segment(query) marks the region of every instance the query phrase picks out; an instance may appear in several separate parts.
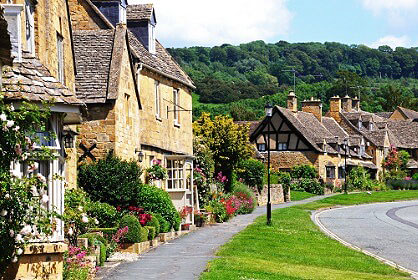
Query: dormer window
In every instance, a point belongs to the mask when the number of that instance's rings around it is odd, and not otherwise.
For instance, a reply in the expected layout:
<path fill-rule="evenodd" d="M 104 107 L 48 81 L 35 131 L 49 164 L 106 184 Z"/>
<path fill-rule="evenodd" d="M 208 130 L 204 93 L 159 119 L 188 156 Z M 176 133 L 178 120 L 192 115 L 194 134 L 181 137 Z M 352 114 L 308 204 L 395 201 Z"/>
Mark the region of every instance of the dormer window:
<path fill-rule="evenodd" d="M 4 10 L 4 17 L 8 24 L 7 28 L 10 35 L 10 39 L 12 47 L 11 52 L 12 57 L 18 62 L 21 62 L 22 57 L 22 53 L 21 24 L 21 13 L 23 9 L 23 5 L 11 4 L 5 4 L 0 6 L 2 6 Z"/>
<path fill-rule="evenodd" d="M 360 119 L 358 122 L 358 127 L 360 130 L 363 126 L 362 122 Z"/>
<path fill-rule="evenodd" d="M 373 124 L 371 121 L 369 125 L 369 130 L 372 131 L 373 131 Z"/>

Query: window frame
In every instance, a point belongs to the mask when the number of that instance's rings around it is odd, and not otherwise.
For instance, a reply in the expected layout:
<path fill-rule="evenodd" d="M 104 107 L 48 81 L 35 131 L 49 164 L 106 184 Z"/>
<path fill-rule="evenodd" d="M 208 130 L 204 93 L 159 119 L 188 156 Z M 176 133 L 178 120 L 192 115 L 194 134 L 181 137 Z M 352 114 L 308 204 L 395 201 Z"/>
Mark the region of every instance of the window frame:
<path fill-rule="evenodd" d="M 287 151 L 288 149 L 287 142 L 279 142 L 277 145 L 277 150 L 280 151 Z"/>
<path fill-rule="evenodd" d="M 64 37 L 60 34 L 57 31 L 57 56 L 58 66 L 57 64 L 58 69 L 57 74 L 58 72 L 58 81 L 64 85 L 65 84 L 64 59 Z"/>
<path fill-rule="evenodd" d="M 158 120 L 162 119 L 161 118 L 161 100 L 160 85 L 159 81 L 155 81 L 154 86 L 155 84 L 155 90 L 154 88 L 155 94 L 155 115 Z"/>
<path fill-rule="evenodd" d="M 25 0 L 25 28 L 25 32 L 26 46 L 28 51 L 33 55 L 35 55 L 35 23 L 34 16 L 35 8 L 34 4 L 32 0 Z"/>
<path fill-rule="evenodd" d="M 329 179 L 335 179 L 335 166 L 326 166 L 326 178 Z M 332 171 L 332 173 L 330 172 L 328 171 Z M 329 176 L 330 175 L 332 176 Z"/>
<path fill-rule="evenodd" d="M 174 109 L 173 110 L 174 116 L 173 118 L 175 127 L 176 126 L 180 126 L 180 112 L 178 108 L 179 108 L 180 98 L 180 94 L 179 89 L 173 89 L 173 105 Z"/>

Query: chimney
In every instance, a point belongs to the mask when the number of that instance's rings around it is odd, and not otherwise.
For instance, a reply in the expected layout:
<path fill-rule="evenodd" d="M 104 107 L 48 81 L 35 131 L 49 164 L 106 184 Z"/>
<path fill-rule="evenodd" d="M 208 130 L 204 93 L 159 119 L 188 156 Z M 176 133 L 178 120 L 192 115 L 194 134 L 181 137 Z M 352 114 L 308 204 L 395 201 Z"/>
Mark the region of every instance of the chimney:
<path fill-rule="evenodd" d="M 356 96 L 352 101 L 352 108 L 357 111 L 360 111 L 360 99 Z"/>
<path fill-rule="evenodd" d="M 302 102 L 302 111 L 308 113 L 312 113 L 321 123 L 322 121 L 322 104 L 321 100 L 312 98 L 310 100 L 306 100 Z"/>
<path fill-rule="evenodd" d="M 341 100 L 339 96 L 334 96 L 330 98 L 330 109 L 328 115 L 333 118 L 338 122 L 341 120 L 340 114 L 341 112 Z"/>
<path fill-rule="evenodd" d="M 342 98 L 342 111 L 349 112 L 353 111 L 352 110 L 352 100 L 350 96 L 346 95 L 346 96 Z"/>
<path fill-rule="evenodd" d="M 157 22 L 154 9 L 153 4 L 139 4 L 135 5 L 129 5 L 127 11 L 127 27 L 145 47 L 150 53 L 155 54 L 156 52 L 156 26 Z"/>
<path fill-rule="evenodd" d="M 293 112 L 297 112 L 297 98 L 294 92 L 292 91 L 291 91 L 288 96 L 287 99 L 287 109 L 291 110 Z"/>
<path fill-rule="evenodd" d="M 127 24 L 126 23 L 126 14 L 127 4 L 126 0 L 116 0 L 112 1 L 100 0 L 93 0 L 92 2 L 109 21 L 114 26 L 115 26 L 119 23 Z"/>

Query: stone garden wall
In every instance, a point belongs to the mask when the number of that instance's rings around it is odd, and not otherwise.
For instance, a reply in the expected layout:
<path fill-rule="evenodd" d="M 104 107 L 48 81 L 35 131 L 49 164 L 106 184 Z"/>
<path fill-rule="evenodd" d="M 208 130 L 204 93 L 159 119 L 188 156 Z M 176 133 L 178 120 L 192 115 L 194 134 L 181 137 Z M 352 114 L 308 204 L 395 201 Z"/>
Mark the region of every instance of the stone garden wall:
<path fill-rule="evenodd" d="M 271 187 L 271 200 L 272 204 L 277 204 L 286 202 L 285 201 L 285 197 L 282 186 L 279 184 L 272 184 Z M 267 202 L 268 186 L 266 184 L 261 192 L 261 194 L 256 191 L 256 196 L 259 207 L 267 204 Z"/>

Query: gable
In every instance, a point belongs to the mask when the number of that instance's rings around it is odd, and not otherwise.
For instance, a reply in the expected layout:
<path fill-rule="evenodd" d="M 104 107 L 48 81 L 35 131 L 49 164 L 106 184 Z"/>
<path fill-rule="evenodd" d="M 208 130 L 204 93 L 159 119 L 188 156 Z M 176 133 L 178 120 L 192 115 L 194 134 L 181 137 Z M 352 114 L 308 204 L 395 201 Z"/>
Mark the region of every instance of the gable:
<path fill-rule="evenodd" d="M 282 150 L 280 146 L 285 144 L 286 148 L 286 151 L 307 151 L 316 150 L 309 142 L 297 128 L 275 107 L 271 120 L 270 125 L 270 131 L 268 125 L 269 123 L 266 117 L 261 123 L 260 123 L 258 127 L 250 137 L 251 142 L 255 142 L 257 144 L 267 144 L 268 139 L 270 139 L 270 150 L 275 151 Z"/>

